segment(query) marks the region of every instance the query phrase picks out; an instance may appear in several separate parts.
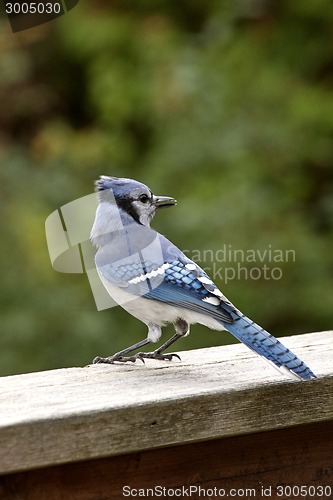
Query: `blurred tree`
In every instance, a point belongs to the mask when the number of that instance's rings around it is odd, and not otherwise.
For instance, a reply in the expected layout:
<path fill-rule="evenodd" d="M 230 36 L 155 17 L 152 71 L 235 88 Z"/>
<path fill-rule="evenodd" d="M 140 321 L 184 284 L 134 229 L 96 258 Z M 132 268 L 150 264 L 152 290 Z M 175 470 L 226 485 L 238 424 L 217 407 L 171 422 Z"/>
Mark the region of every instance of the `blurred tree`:
<path fill-rule="evenodd" d="M 333 7 L 329 0 L 280 1 L 268 0 L 206 1 L 98 1 L 81 3 L 67 15 L 45 25 L 13 35 L 2 20 L 0 35 L 0 203 L 2 216 L 0 250 L 3 266 L 0 288 L 1 327 L 0 372 L 4 374 L 89 363 L 96 354 L 107 355 L 143 337 L 145 328 L 119 308 L 97 313 L 86 276 L 57 274 L 50 265 L 44 234 L 44 222 L 49 214 L 60 206 L 93 191 L 93 182 L 101 173 L 138 178 L 158 193 L 175 196 L 179 201 L 178 207 L 160 214 L 153 225 L 204 265 L 220 287 L 243 311 L 278 336 L 331 327 L 333 300 L 331 291 L 333 214 L 333 45 L 332 41 Z M 210 332 L 198 325 L 178 346 L 184 349 L 231 342 L 231 336 Z M 269 258 L 268 249 L 295 252 L 295 259 L 278 263 Z M 224 249 L 258 252 L 255 262 L 246 261 L 240 252 L 223 256 Z M 263 266 L 282 269 L 280 279 L 264 279 Z M 228 282 L 226 268 L 234 269 L 236 277 Z"/>

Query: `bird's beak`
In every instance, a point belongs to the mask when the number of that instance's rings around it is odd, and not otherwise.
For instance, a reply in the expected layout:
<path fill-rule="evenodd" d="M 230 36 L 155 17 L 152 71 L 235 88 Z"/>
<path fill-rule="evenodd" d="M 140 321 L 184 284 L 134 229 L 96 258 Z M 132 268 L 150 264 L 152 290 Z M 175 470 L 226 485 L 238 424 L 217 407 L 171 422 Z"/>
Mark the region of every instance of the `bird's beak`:
<path fill-rule="evenodd" d="M 177 201 L 173 198 L 172 197 L 158 196 L 153 196 L 153 201 L 156 207 L 159 208 L 171 206 L 176 205 Z"/>

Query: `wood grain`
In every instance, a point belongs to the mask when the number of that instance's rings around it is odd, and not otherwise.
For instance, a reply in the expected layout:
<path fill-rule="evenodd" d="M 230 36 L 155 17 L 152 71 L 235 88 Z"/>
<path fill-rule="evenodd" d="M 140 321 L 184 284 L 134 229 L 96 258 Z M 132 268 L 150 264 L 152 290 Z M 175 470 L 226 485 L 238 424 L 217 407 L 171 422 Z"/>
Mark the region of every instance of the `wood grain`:
<path fill-rule="evenodd" d="M 317 424 L 303 425 L 297 427 L 227 438 L 199 443 L 140 452 L 133 454 L 62 465 L 39 470 L 28 471 L 0 477 L 0 500 L 117 500 L 124 498 L 123 493 L 124 485 L 138 490 L 153 489 L 158 485 L 167 489 L 198 487 L 208 490 L 216 488 L 225 490 L 226 494 L 238 492 L 234 498 L 265 498 L 262 492 L 262 487 L 271 499 L 320 498 L 329 498 L 324 496 L 309 494 L 301 497 L 294 495 L 278 495 L 277 486 L 303 486 L 314 488 L 331 485 L 333 492 L 333 422 L 325 422 Z M 208 498 L 197 494 L 193 492 L 192 499 Z"/>
<path fill-rule="evenodd" d="M 54 465 L 138 452 L 143 450 L 280 429 L 298 425 L 333 421 L 333 332 L 322 332 L 286 338 L 282 341 L 294 350 L 318 375 L 318 379 L 306 382 L 297 382 L 281 376 L 243 346 L 237 345 L 182 352 L 182 362 L 163 363 L 147 359 L 146 365 L 96 365 L 0 378 L 0 474 Z"/>

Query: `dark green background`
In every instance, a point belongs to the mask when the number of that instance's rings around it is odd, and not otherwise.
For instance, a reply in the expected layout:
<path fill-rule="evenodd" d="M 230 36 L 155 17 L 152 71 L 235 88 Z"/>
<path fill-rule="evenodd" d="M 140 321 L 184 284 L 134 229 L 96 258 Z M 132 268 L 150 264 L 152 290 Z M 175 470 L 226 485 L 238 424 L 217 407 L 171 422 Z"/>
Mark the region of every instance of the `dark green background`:
<path fill-rule="evenodd" d="M 0 196 L 1 218 L 0 252 L 1 260 L 0 301 L 0 373 L 5 374 L 87 364 L 96 355 L 107 355 L 146 336 L 146 327 L 119 308 L 97 312 L 86 275 L 59 274 L 50 267 L 43 222 L 58 207 L 93 191 L 93 181 L 101 174 L 132 177 L 146 183 L 158 194 L 175 196 L 179 206 L 159 213 L 153 225 L 182 249 L 217 250 L 229 244 L 238 249 L 295 249 L 296 261 L 279 264 L 283 272 L 282 280 L 234 280 L 226 285 L 217 279 L 225 294 L 245 313 L 277 336 L 328 329 L 332 326 L 333 132 L 333 5 L 331 0 L 245 1 L 116 1 L 80 2 L 70 13 L 42 26 L 14 34 L 4 18 L 0 25 Z M 232 337 L 195 325 L 191 336 L 178 343 L 177 350 L 232 342 Z M 262 262 L 243 265 L 262 267 Z"/>

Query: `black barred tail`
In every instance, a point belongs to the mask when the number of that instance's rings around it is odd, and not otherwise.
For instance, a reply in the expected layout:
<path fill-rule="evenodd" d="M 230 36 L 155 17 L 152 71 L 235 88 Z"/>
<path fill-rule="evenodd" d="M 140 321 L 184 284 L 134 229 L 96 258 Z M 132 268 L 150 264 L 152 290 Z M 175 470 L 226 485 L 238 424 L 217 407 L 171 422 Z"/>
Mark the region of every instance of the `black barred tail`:
<path fill-rule="evenodd" d="M 304 380 L 308 380 L 316 377 L 307 365 L 277 339 L 265 330 L 238 311 L 232 309 L 230 312 L 234 320 L 234 323 L 223 323 L 225 328 L 248 347 L 272 363 L 279 369 L 286 370 L 292 375 Z"/>

